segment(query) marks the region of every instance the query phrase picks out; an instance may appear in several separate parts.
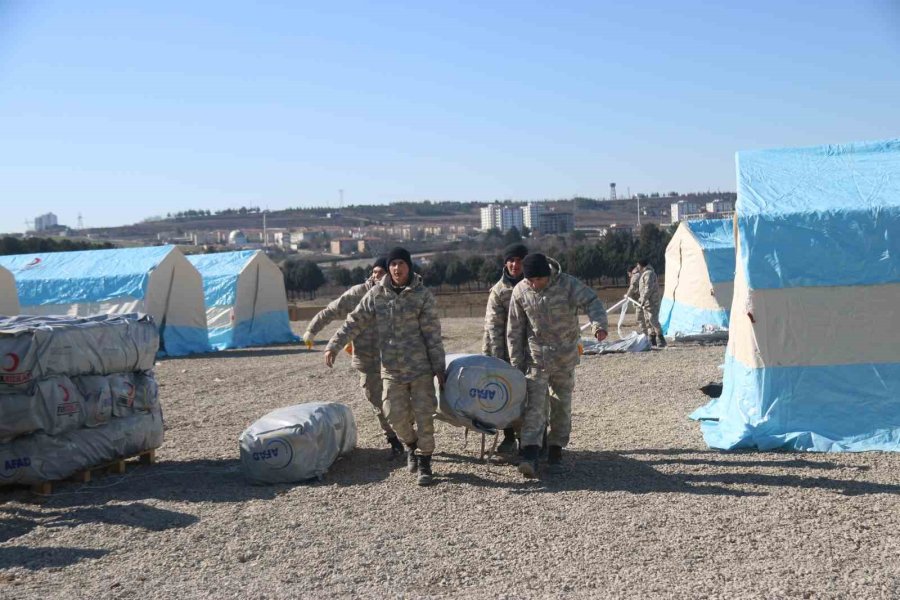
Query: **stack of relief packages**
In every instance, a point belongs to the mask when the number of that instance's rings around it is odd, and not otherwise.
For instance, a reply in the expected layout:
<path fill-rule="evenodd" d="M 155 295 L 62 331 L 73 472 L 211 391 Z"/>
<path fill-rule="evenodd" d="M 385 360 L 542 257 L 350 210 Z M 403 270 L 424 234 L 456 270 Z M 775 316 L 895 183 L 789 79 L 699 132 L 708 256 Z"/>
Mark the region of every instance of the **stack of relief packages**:
<path fill-rule="evenodd" d="M 67 478 L 78 472 L 159 447 L 163 439 L 163 421 L 156 382 L 152 371 L 159 342 L 157 326 L 149 316 L 136 314 L 81 318 L 53 316 L 0 317 L 0 486 L 15 484 L 35 484 Z"/>

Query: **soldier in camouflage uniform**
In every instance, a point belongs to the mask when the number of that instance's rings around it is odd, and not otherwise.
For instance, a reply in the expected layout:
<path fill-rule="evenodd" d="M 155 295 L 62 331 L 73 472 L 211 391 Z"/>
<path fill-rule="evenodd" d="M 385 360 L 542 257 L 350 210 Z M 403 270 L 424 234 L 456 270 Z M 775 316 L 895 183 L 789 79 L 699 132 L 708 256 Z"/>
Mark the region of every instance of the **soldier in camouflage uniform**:
<path fill-rule="evenodd" d="M 641 325 L 644 334 L 648 335 L 652 346 L 666 347 L 667 344 L 658 319 L 661 301 L 661 295 L 656 272 L 646 259 L 642 259 L 637 262 L 641 272 L 639 283 L 639 300 L 643 313 L 643 318 Z"/>
<path fill-rule="evenodd" d="M 506 331 L 510 300 L 514 286 L 523 279 L 522 266 L 522 261 L 528 253 L 527 248 L 522 244 L 513 244 L 504 249 L 504 268 L 501 278 L 490 290 L 485 316 L 482 353 L 509 362 L 509 352 L 507 346 Z M 508 454 L 514 453 L 516 449 L 516 427 L 504 428 L 504 439 L 497 448 L 498 453 Z"/>
<path fill-rule="evenodd" d="M 407 447 L 407 466 L 412 473 L 418 471 L 418 485 L 429 485 L 432 481 L 431 456 L 435 447 L 433 418 L 436 405 L 434 377 L 443 387 L 445 375 L 445 354 L 442 342 L 441 328 L 433 295 L 424 286 L 420 275 L 412 273 L 412 263 L 410 253 L 402 248 L 395 248 L 388 256 L 389 276 L 385 277 L 367 293 L 328 343 L 325 356 L 326 365 L 332 367 L 340 349 L 369 328 L 376 332 L 385 389 L 383 406 L 388 422 Z"/>
<path fill-rule="evenodd" d="M 380 358 L 378 349 L 376 332 L 371 329 L 362 332 L 354 341 L 352 364 L 360 374 L 360 385 L 364 392 L 366 399 L 371 405 L 391 448 L 392 456 L 402 455 L 405 449 L 386 419 L 382 406 L 382 384 Z M 311 320 L 303 337 L 304 342 L 311 347 L 316 335 L 328 324 L 335 319 L 343 319 L 356 308 L 360 301 L 387 273 L 387 257 L 380 257 L 374 263 L 371 276 L 363 283 L 352 287 L 330 303 Z"/>
<path fill-rule="evenodd" d="M 594 291 L 575 278 L 561 272 L 559 263 L 540 254 L 530 254 L 523 261 L 524 280 L 513 289 L 508 320 L 507 337 L 512 365 L 524 371 L 527 379 L 527 397 L 521 440 L 523 448 L 519 471 L 527 477 L 536 477 L 542 434 L 547 422 L 548 387 L 553 390 L 550 399 L 550 419 L 548 463 L 552 470 L 561 470 L 562 448 L 568 444 L 571 427 L 571 405 L 574 386 L 574 369 L 579 361 L 578 346 L 580 335 L 577 312 L 580 308 L 590 319 L 592 332 L 599 342 L 607 337 L 607 317 L 606 310 Z"/>
<path fill-rule="evenodd" d="M 640 268 L 636 265 L 629 273 L 630 280 L 628 289 L 626 293 L 626 297 L 631 299 L 638 303 L 636 310 L 636 321 L 643 331 L 644 312 L 639 303 L 640 294 L 639 290 Z"/>

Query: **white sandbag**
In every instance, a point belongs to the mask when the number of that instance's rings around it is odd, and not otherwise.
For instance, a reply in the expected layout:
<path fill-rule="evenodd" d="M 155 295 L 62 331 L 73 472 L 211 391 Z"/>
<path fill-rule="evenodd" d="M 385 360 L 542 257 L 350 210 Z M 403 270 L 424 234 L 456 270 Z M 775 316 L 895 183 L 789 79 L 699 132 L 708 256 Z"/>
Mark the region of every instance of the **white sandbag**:
<path fill-rule="evenodd" d="M 158 330 L 150 316 L 134 313 L 122 315 L 105 315 L 84 318 L 47 316 L 42 317 L 34 316 L 0 317 L 0 393 L 18 392 L 31 386 L 34 381 L 60 375 L 88 375 L 150 370 L 153 366 L 159 343 Z"/>
<path fill-rule="evenodd" d="M 17 393 L 0 395 L 0 442 L 9 441 L 18 436 L 38 431 L 42 431 L 49 435 L 56 435 L 85 426 L 87 414 L 84 399 L 80 391 L 68 377 L 59 376 L 37 382 L 30 390 Z"/>
<path fill-rule="evenodd" d="M 526 392 L 526 380 L 524 374 L 501 359 L 477 354 L 453 354 L 446 357 L 447 369 L 445 387 L 438 391 L 438 410 L 437 417 L 452 424 L 489 433 L 511 426 L 523 416 Z"/>
<path fill-rule="evenodd" d="M 349 453 L 356 447 L 357 431 L 353 414 L 349 407 L 336 403 L 308 403 L 281 408 L 267 414 L 248 427 L 239 438 L 241 461 L 243 471 L 250 480 L 261 483 L 295 482 L 323 476 L 338 457 Z"/>
<path fill-rule="evenodd" d="M 161 409 L 118 419 L 113 419 L 105 426 L 93 428 L 84 428 L 53 436 L 40 432 L 19 437 L 7 444 L 0 444 L 0 486 L 16 484 L 30 484 L 64 479 L 79 471 L 108 463 L 121 458 L 159 447 L 163 441 L 163 421 Z"/>

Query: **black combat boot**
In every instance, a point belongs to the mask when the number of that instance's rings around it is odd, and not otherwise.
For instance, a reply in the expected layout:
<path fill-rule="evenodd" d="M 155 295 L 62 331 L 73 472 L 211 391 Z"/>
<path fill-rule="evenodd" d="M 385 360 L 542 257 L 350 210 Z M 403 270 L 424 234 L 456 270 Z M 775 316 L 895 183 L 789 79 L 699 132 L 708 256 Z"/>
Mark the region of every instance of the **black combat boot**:
<path fill-rule="evenodd" d="M 387 441 L 390 446 L 391 451 L 389 459 L 393 459 L 403 454 L 405 450 L 403 444 L 396 435 L 397 434 L 386 434 Z"/>
<path fill-rule="evenodd" d="M 500 454 L 515 454 L 517 447 L 516 433 L 514 428 L 503 429 L 504 437 L 502 441 L 496 449 L 496 452 Z"/>
<path fill-rule="evenodd" d="M 667 344 L 665 337 L 663 335 L 659 335 L 661 336 L 658 336 L 658 345 L 660 348 L 664 348 L 668 345 Z"/>
<path fill-rule="evenodd" d="M 536 478 L 538 471 L 538 463 L 540 448 L 534 444 L 523 448 L 522 457 L 518 465 L 519 472 L 527 478 Z"/>
<path fill-rule="evenodd" d="M 416 473 L 418 469 L 419 458 L 416 454 L 416 450 L 417 446 L 415 442 L 408 445 L 406 450 L 407 458 L 407 468 L 410 473 Z"/>
<path fill-rule="evenodd" d="M 432 455 L 423 455 L 418 457 L 418 473 L 417 484 L 420 486 L 429 486 L 433 481 L 433 477 L 431 463 Z"/>
<path fill-rule="evenodd" d="M 563 471 L 562 463 L 562 446 L 552 445 L 549 448 L 547 463 L 549 472 L 558 473 Z"/>
<path fill-rule="evenodd" d="M 649 335 L 650 343 L 651 347 L 657 347 L 657 338 L 655 333 Z"/>
<path fill-rule="evenodd" d="M 547 455 L 547 451 L 548 445 L 547 443 L 548 439 L 548 429 L 549 428 L 545 427 L 543 432 L 542 441 L 539 452 L 539 457 L 544 459 Z"/>

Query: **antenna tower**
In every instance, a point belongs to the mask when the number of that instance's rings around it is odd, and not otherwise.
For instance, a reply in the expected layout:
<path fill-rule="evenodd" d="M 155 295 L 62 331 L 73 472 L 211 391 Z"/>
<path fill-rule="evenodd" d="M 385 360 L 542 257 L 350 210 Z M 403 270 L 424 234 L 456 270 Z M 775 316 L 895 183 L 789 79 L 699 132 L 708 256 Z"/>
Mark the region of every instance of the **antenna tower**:
<path fill-rule="evenodd" d="M 77 218 L 77 229 L 80 230 L 84 229 L 83 220 L 82 214 L 79 211 Z"/>
<path fill-rule="evenodd" d="M 611 201 L 615 201 L 616 199 L 616 184 L 614 183 L 610 183 L 610 187 L 609 200 Z"/>

